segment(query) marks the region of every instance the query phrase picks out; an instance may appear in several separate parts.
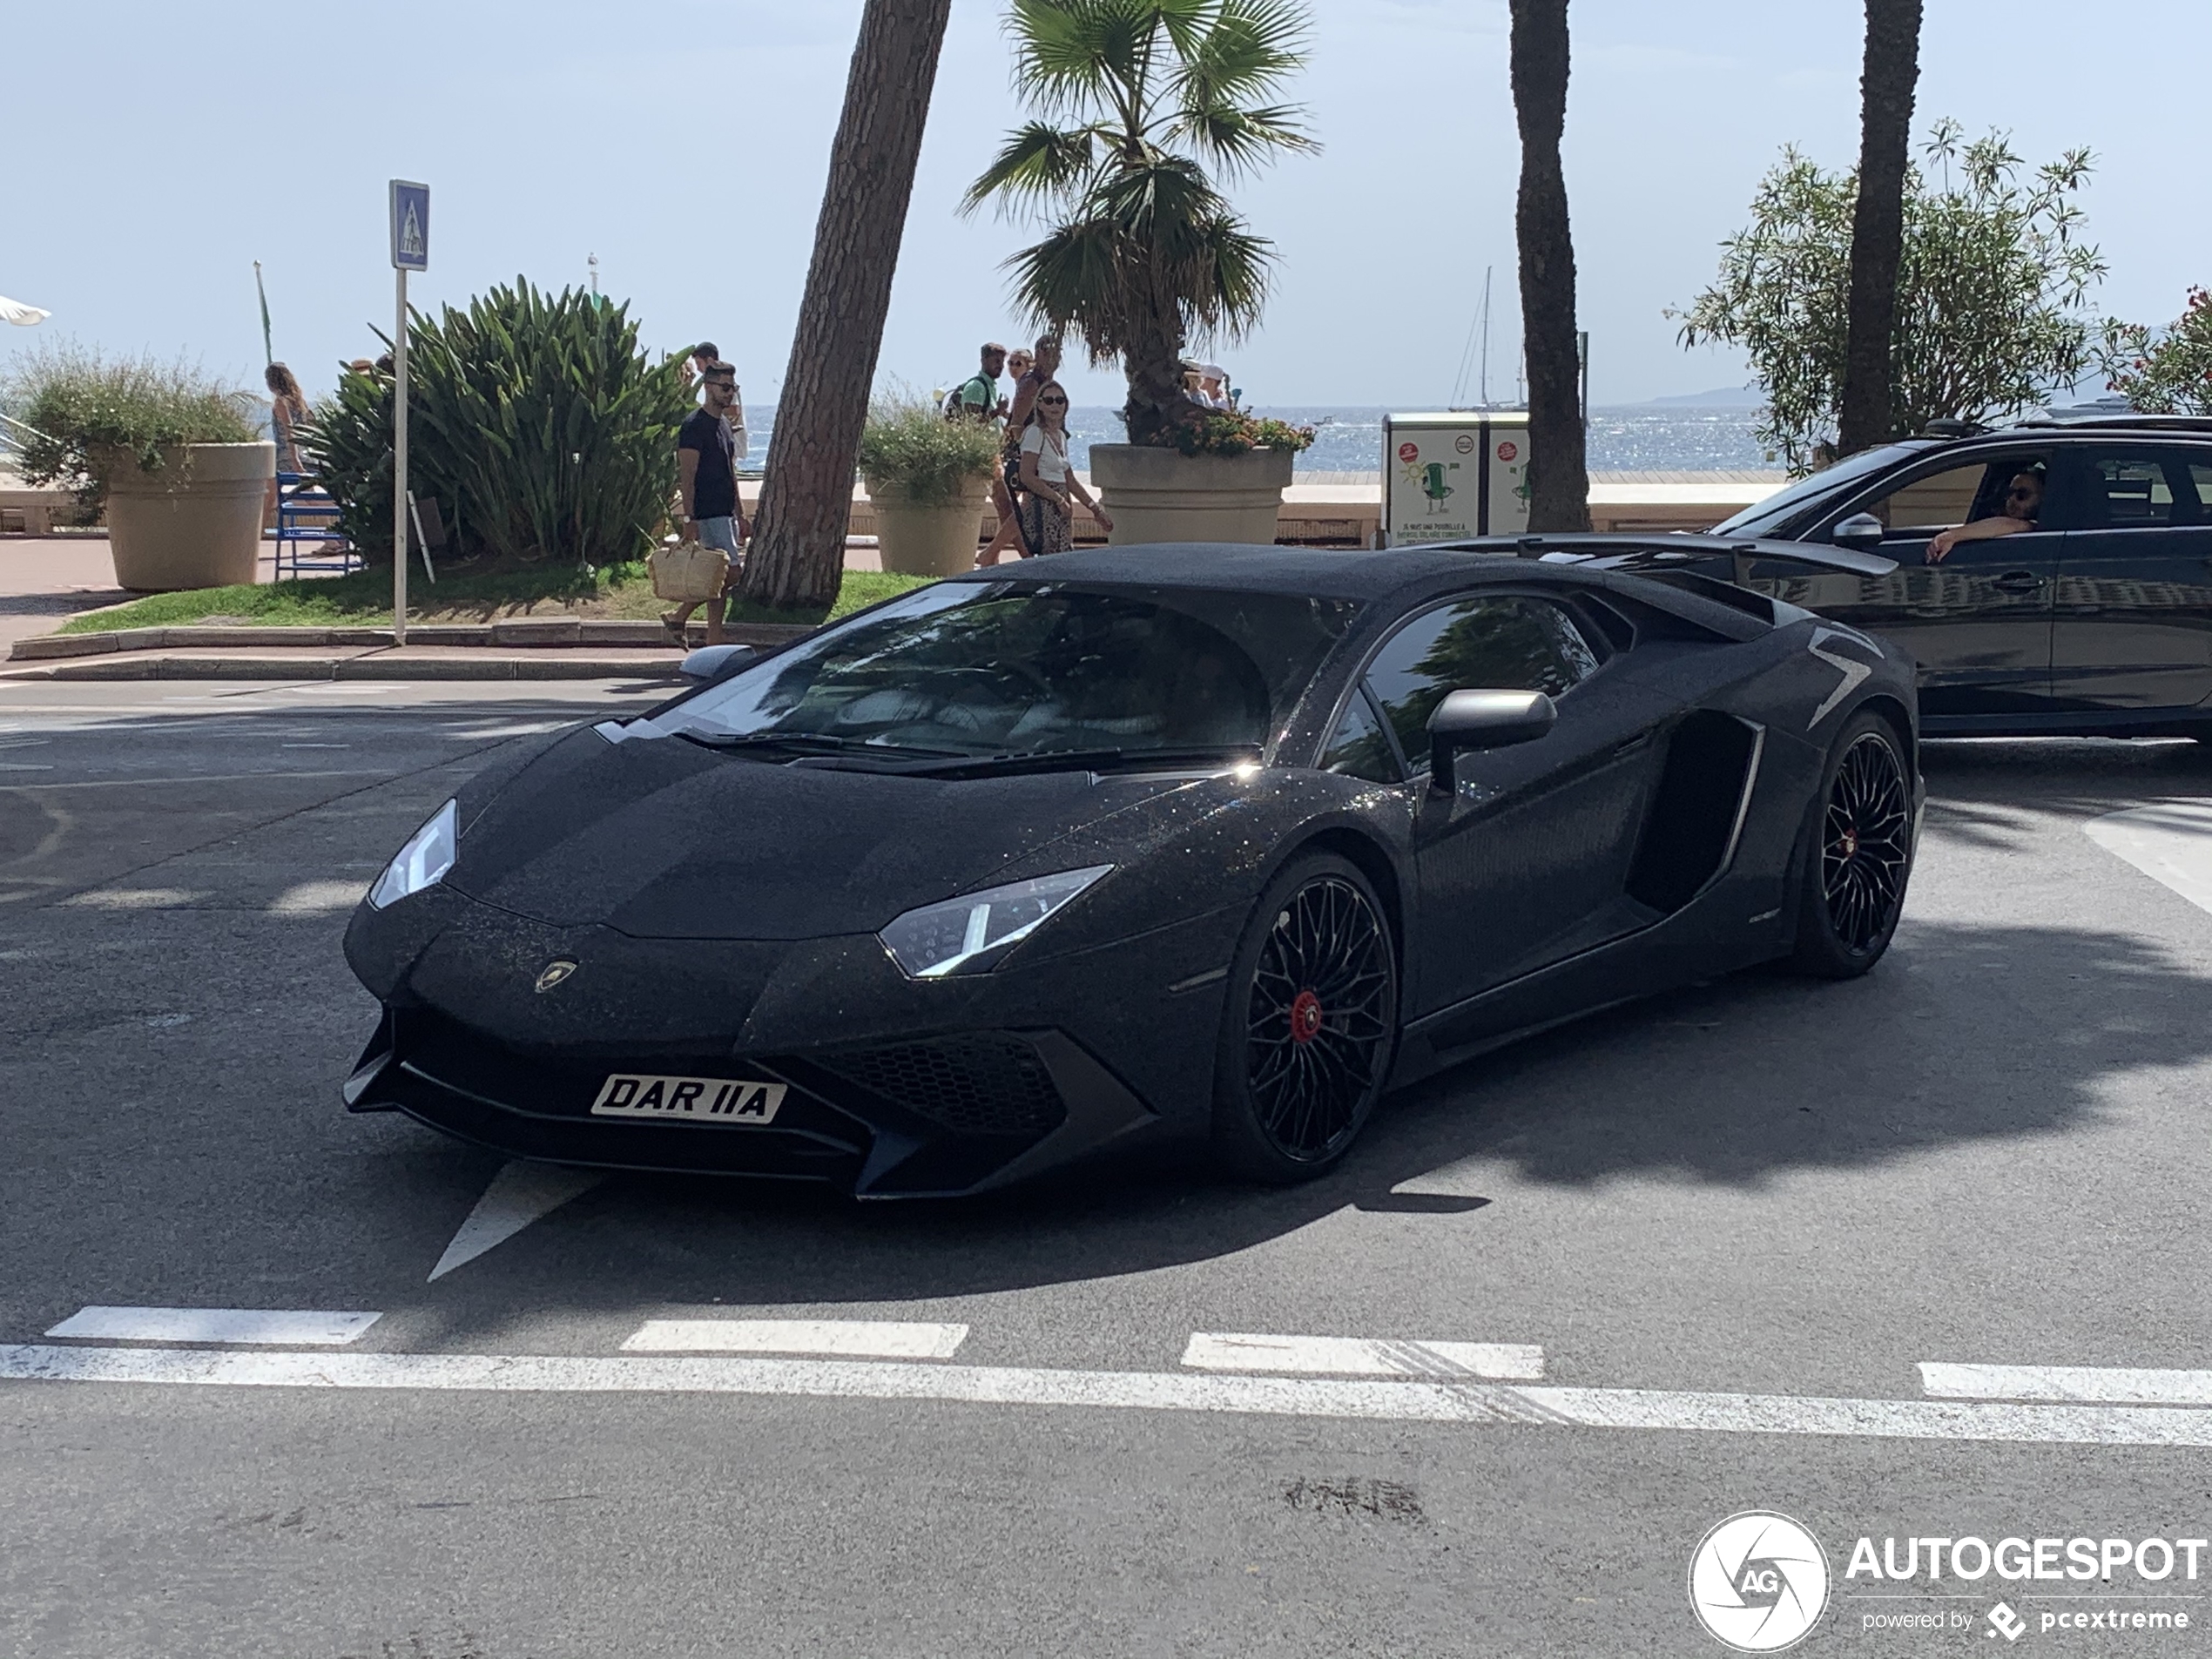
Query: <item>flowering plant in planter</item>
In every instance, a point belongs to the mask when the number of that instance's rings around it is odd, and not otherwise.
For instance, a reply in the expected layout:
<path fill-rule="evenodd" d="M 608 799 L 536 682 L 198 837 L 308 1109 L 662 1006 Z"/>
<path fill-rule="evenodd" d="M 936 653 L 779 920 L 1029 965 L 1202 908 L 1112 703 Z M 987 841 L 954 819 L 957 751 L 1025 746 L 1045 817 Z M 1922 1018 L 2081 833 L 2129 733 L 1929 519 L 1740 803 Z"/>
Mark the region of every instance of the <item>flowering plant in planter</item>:
<path fill-rule="evenodd" d="M 1315 442 L 1316 432 L 1312 426 L 1294 426 L 1278 420 L 1258 418 L 1241 411 L 1207 411 L 1170 425 L 1157 439 L 1159 447 L 1173 448 L 1186 455 L 1242 455 L 1259 448 L 1302 453 Z"/>

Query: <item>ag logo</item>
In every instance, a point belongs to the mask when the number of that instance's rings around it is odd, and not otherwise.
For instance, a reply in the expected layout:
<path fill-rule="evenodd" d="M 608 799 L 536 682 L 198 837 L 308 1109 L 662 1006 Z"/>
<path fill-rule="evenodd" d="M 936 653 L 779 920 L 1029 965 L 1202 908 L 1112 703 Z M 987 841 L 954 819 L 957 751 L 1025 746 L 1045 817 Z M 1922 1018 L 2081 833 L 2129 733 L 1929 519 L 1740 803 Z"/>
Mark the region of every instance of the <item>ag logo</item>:
<path fill-rule="evenodd" d="M 534 988 L 539 994 L 546 993 L 563 982 L 577 971 L 579 965 L 572 960 L 560 959 L 549 963 L 536 980 Z"/>
<path fill-rule="evenodd" d="M 1809 1530 L 1786 1516 L 1767 1512 L 1749 1512 L 1728 1518 L 1708 1533 L 1693 1554 L 1688 1581 L 1693 1611 L 1708 1633 L 1730 1649 L 1746 1653 L 1771 1653 L 1793 1646 L 1809 1633 L 1825 1608 L 1829 1590 L 1829 1568 L 1823 1550 Z"/>

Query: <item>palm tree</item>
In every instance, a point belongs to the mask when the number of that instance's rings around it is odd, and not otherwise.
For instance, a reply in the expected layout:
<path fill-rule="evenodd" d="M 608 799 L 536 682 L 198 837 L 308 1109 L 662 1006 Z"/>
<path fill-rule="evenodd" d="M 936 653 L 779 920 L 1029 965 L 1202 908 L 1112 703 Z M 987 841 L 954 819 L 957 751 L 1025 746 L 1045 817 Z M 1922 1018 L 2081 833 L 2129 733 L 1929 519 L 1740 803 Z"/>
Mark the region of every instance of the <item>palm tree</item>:
<path fill-rule="evenodd" d="M 1910 132 L 1916 95 L 1924 0 L 1866 0 L 1867 29 L 1862 86 L 1862 148 L 1851 246 L 1845 373 L 1840 402 L 1838 449 L 1847 455 L 1887 442 L 1895 435 L 1893 351 Z"/>
<path fill-rule="evenodd" d="M 1568 0 L 1511 0 L 1510 73 L 1522 151 L 1516 221 L 1528 382 L 1530 529 L 1538 531 L 1578 531 L 1590 528 L 1584 416 L 1581 394 L 1581 352 L 1576 326 L 1575 264 L 1561 152 L 1569 72 Z"/>
<path fill-rule="evenodd" d="M 834 601 L 841 583 L 853 473 L 951 0 L 866 0 L 801 309 L 779 405 L 761 503 L 742 590 L 745 597 L 781 609 L 824 608 Z"/>
<path fill-rule="evenodd" d="M 1266 295 L 1273 249 L 1234 212 L 1209 172 L 1241 177 L 1281 152 L 1315 151 L 1298 108 L 1267 101 L 1301 64 L 1310 16 L 1302 0 L 1012 0 L 1007 26 L 1015 45 L 1015 81 L 1038 118 L 1016 131 L 967 196 L 967 212 L 997 196 L 1008 209 L 1050 218 L 1049 234 L 1009 260 L 1018 300 L 1042 323 L 1080 334 L 1095 363 L 1122 358 L 1130 384 L 1124 415 L 1131 443 L 1157 442 L 1194 407 L 1183 397 L 1180 364 L 1194 334 L 1238 340 L 1257 323 Z"/>

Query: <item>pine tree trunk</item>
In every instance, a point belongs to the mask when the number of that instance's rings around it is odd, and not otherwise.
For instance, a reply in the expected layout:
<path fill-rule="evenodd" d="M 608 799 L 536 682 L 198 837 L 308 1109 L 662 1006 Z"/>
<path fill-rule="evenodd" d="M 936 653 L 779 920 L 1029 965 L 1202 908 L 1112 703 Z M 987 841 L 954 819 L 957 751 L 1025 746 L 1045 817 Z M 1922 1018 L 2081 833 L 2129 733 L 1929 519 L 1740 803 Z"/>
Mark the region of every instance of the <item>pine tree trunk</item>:
<path fill-rule="evenodd" d="M 776 415 L 761 502 L 742 587 L 744 598 L 780 609 L 819 608 L 833 603 L 841 584 L 854 469 L 951 0 L 867 0 L 836 139 L 801 311 Z"/>
<path fill-rule="evenodd" d="M 1895 433 L 1893 353 L 1898 278 L 1904 239 L 1904 193 L 1917 85 L 1923 0 L 1866 0 L 1867 30 L 1862 88 L 1862 146 L 1851 250 L 1845 373 L 1841 400 L 1838 449 L 1846 455 L 1888 442 Z"/>
<path fill-rule="evenodd" d="M 1511 0 L 1511 79 L 1523 152 L 1516 219 L 1529 400 L 1530 529 L 1541 532 L 1587 530 L 1590 527 L 1585 431 L 1576 322 L 1575 265 L 1561 150 L 1569 74 L 1568 0 Z"/>

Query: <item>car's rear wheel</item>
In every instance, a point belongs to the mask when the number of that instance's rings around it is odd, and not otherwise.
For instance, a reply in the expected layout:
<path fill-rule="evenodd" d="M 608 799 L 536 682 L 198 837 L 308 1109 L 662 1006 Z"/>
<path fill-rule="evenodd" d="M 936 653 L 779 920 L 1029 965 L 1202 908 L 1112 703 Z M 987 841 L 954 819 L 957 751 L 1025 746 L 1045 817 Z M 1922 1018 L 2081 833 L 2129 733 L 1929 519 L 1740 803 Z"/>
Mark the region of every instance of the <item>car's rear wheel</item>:
<path fill-rule="evenodd" d="M 1886 952 L 1901 914 L 1913 854 L 1912 790 L 1900 744 L 1892 727 L 1877 714 L 1866 711 L 1846 725 L 1829 758 L 1803 867 L 1794 967 L 1805 974 L 1831 979 L 1854 978 L 1870 970 Z"/>
<path fill-rule="evenodd" d="M 1386 913 L 1371 882 L 1354 865 L 1331 854 L 1300 858 L 1274 880 L 1257 906 L 1233 961 L 1217 1065 L 1213 1142 L 1223 1168 L 1242 1177 L 1284 1184 L 1319 1177 L 1340 1163 L 1383 1091 L 1398 1033 L 1398 964 Z"/>

